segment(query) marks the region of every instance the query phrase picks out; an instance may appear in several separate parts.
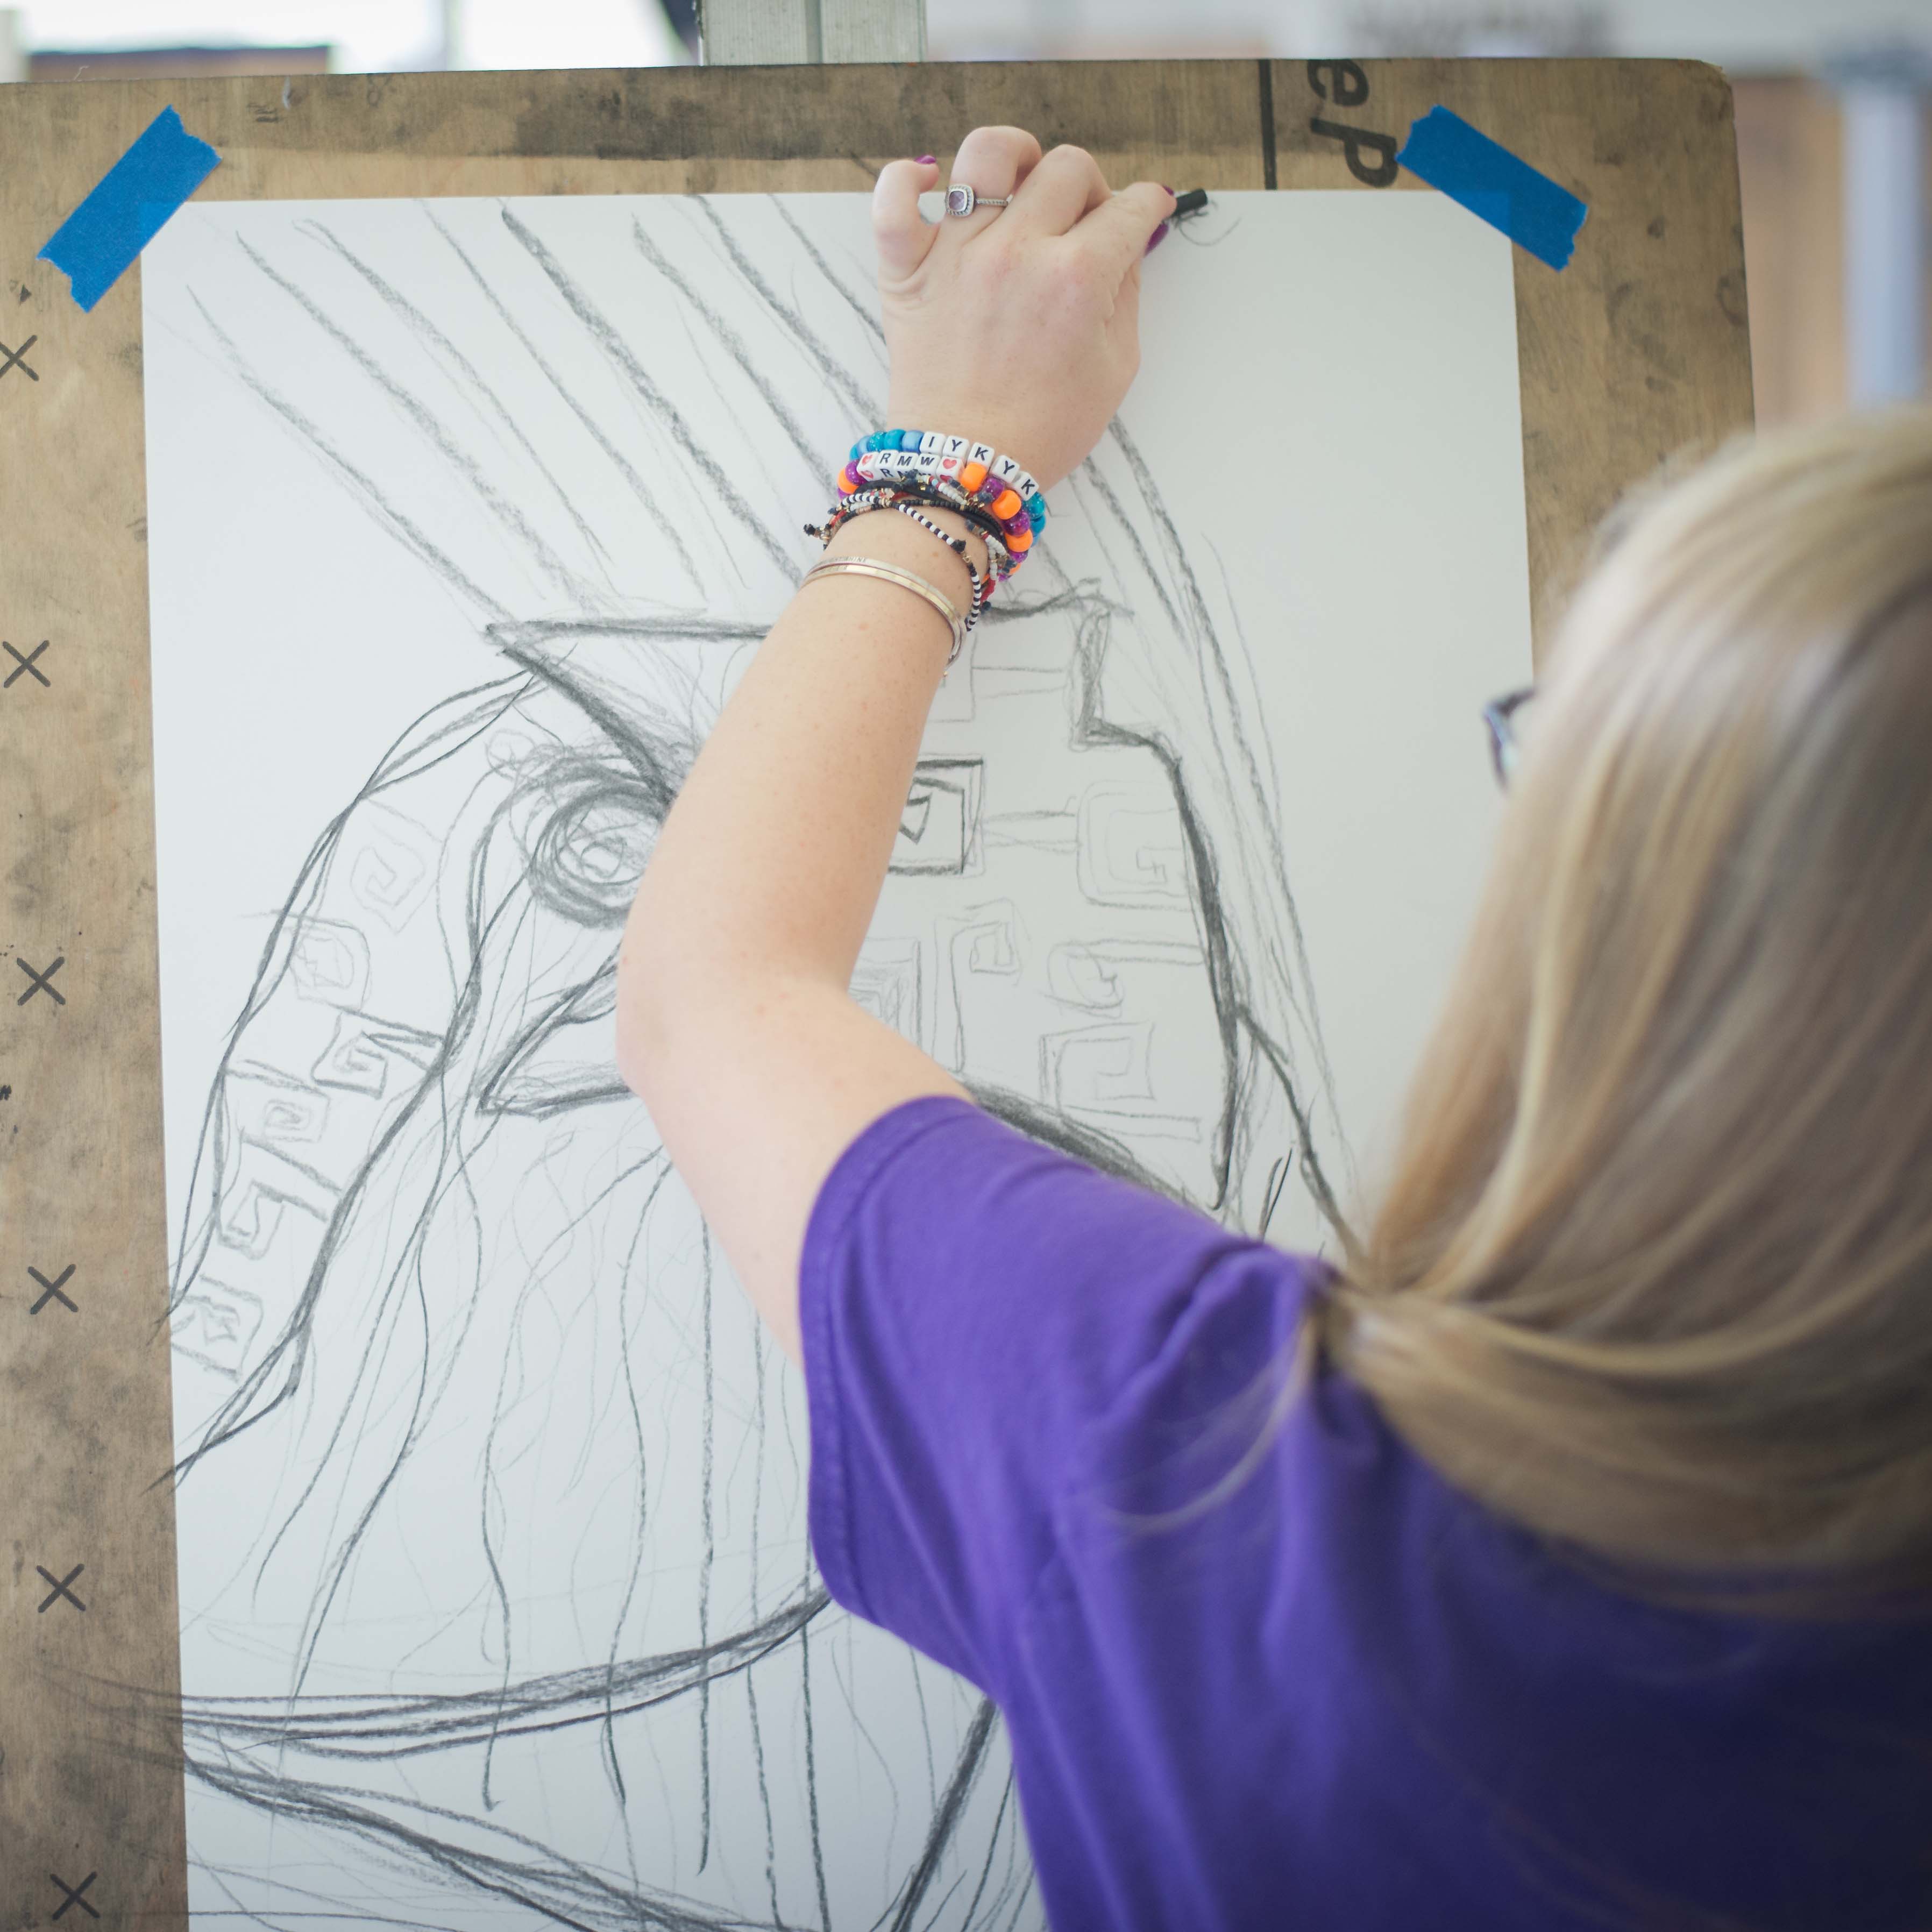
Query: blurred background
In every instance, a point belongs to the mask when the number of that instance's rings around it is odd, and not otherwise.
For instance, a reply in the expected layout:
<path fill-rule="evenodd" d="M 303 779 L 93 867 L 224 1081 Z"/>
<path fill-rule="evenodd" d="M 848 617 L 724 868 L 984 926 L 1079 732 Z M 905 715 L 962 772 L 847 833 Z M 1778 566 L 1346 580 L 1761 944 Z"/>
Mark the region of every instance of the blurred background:
<path fill-rule="evenodd" d="M 934 60 L 1316 56 L 1625 56 L 1697 58 L 1724 67 L 1735 87 L 1758 411 L 1764 424 L 1924 393 L 1932 362 L 1932 0 L 927 0 L 927 55 Z M 77 0 L 0 2 L 0 81 L 58 82 L 134 75 L 638 66 L 697 60 L 699 0 Z"/>

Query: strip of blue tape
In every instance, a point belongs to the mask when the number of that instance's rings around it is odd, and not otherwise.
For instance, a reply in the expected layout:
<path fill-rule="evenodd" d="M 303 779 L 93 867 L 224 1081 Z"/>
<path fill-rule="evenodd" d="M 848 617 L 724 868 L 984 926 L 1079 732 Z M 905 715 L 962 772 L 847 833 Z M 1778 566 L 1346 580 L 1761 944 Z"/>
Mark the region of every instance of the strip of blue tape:
<path fill-rule="evenodd" d="M 181 206 L 220 161 L 214 148 L 187 133 L 174 107 L 164 109 L 61 226 L 38 254 L 68 275 L 74 298 L 85 312 L 91 310 Z"/>
<path fill-rule="evenodd" d="M 1439 104 L 1412 124 L 1406 143 L 1396 157 L 1400 164 L 1507 235 L 1529 253 L 1559 272 L 1568 263 L 1588 210 L 1586 203 Z"/>

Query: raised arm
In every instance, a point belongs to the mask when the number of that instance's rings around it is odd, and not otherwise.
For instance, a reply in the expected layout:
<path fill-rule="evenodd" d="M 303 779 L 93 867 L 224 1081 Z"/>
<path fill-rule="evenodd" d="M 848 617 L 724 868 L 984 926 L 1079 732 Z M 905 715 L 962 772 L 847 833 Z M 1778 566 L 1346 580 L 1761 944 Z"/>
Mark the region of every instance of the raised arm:
<path fill-rule="evenodd" d="M 620 1063 L 764 1317 L 788 1352 L 798 1356 L 797 1270 L 807 1220 L 820 1186 L 841 1153 L 868 1124 L 905 1100 L 961 1090 L 945 1070 L 850 1000 L 848 983 L 878 897 L 952 635 L 938 610 L 898 584 L 843 574 L 805 586 L 775 626 L 711 734 L 668 818 L 634 904 L 620 959 L 618 1012 Z M 919 218 L 916 197 L 940 180 L 932 163 L 897 161 L 881 172 L 874 200 L 894 424 L 970 436 L 1009 453 L 1048 488 L 1085 457 L 1109 421 L 1137 369 L 1138 267 L 1151 236 L 1174 207 L 1168 190 L 1146 183 L 1112 195 L 1090 155 L 1069 147 L 1046 154 L 1021 130 L 987 128 L 968 136 L 950 177 L 1012 204 L 929 226 Z M 878 512 L 853 518 L 833 539 L 829 554 L 873 559 L 916 574 L 966 608 L 967 564 L 906 517 Z M 964 520 L 936 512 L 984 567 L 985 546 Z"/>

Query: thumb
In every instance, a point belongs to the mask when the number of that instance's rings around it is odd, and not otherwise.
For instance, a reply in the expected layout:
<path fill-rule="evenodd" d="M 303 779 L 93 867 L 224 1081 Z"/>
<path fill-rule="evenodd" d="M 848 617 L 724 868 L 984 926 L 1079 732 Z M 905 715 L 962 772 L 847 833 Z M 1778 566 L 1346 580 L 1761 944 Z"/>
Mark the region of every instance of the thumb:
<path fill-rule="evenodd" d="M 882 284 L 899 282 L 910 278 L 922 265 L 939 231 L 920 218 L 917 197 L 935 182 L 939 172 L 936 161 L 901 160 L 888 164 L 877 177 L 872 202 L 872 220 Z"/>

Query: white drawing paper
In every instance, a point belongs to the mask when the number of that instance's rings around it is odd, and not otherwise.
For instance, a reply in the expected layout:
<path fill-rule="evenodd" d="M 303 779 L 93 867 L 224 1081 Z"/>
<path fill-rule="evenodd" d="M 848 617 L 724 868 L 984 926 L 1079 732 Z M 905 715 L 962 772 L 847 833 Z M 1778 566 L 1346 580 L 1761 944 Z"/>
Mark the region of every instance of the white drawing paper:
<path fill-rule="evenodd" d="M 865 199 L 827 196 L 196 204 L 178 214 L 143 256 L 161 979 L 191 1888 L 197 1922 L 437 1926 L 994 1928 L 1042 1923 L 998 1716 L 979 1692 L 828 1604 L 806 1547 L 804 1389 L 766 1342 L 612 1061 L 612 975 L 620 925 L 663 813 L 736 676 L 809 562 L 834 466 L 885 407 Z M 1434 195 L 1221 194 L 1146 265 L 1144 376 L 1090 463 L 1052 492 L 1047 536 L 946 681 L 854 992 L 1018 1125 L 1291 1246 L 1323 1246 L 1328 1199 L 1360 1204 L 1468 914 L 1497 805 L 1478 711 L 1529 674 L 1528 606 L 1511 256 L 1503 238 Z"/>

